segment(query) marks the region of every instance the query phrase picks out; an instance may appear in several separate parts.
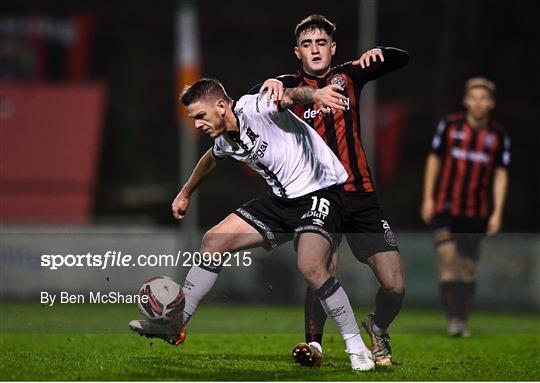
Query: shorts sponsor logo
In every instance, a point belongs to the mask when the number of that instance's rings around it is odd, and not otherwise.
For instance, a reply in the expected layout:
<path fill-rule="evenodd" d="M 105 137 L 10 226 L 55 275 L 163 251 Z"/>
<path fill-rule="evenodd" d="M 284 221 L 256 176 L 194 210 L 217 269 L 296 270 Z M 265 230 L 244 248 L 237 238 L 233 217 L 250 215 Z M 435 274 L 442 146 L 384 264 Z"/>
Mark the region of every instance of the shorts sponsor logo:
<path fill-rule="evenodd" d="M 322 219 L 326 219 L 327 215 L 327 214 L 322 213 L 322 212 L 310 210 L 302 215 L 301 219 L 309 218 L 314 217 L 312 218 Z"/>
<path fill-rule="evenodd" d="M 381 220 L 384 231 L 384 237 L 386 242 L 391 246 L 397 246 L 397 244 L 394 233 L 393 232 L 390 227 L 389 223 L 385 220 Z"/>

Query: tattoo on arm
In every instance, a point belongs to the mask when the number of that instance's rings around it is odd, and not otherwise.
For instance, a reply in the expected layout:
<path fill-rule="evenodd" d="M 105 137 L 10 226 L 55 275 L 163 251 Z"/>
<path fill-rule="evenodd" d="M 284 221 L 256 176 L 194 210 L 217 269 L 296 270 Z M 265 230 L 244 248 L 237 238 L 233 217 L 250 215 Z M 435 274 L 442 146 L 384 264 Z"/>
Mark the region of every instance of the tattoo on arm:
<path fill-rule="evenodd" d="M 282 99 L 280 105 L 282 109 L 289 109 L 292 105 L 303 104 L 313 102 L 314 92 L 315 94 L 315 89 L 308 87 L 298 87 L 296 88 L 288 88 L 284 90 L 284 94 Z"/>

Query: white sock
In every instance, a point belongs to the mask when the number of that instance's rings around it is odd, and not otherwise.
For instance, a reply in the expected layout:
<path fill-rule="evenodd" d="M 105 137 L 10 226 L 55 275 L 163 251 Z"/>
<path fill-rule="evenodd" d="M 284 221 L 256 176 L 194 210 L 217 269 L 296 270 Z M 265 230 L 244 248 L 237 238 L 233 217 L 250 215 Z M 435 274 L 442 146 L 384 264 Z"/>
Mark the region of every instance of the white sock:
<path fill-rule="evenodd" d="M 186 276 L 183 286 L 183 290 L 185 297 L 185 305 L 183 315 L 183 324 L 187 323 L 196 310 L 200 301 L 204 298 L 214 285 L 219 275 L 219 272 L 212 272 L 197 266 L 192 266 L 187 275 Z"/>
<path fill-rule="evenodd" d="M 344 350 L 348 353 L 354 353 L 360 351 L 368 351 L 367 347 L 363 341 L 360 335 L 360 333 L 357 334 L 350 338 L 345 340 L 346 346 L 346 350 Z"/>
<path fill-rule="evenodd" d="M 346 351 L 350 353 L 360 351 L 368 350 L 360 335 L 360 331 L 352 308 L 346 293 L 335 278 L 330 277 L 317 292 L 323 307 L 328 316 L 333 319 L 340 333 L 346 344 L 347 349 Z"/>

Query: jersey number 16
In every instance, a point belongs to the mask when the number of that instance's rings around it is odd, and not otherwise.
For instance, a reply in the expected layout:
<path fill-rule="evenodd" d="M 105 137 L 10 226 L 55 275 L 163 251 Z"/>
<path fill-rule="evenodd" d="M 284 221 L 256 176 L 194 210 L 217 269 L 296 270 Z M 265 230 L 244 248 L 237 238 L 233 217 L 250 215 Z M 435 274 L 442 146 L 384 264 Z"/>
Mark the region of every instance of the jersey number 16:
<path fill-rule="evenodd" d="M 317 196 L 312 196 L 313 203 L 311 209 L 311 210 L 315 211 L 316 210 L 323 214 L 327 215 L 329 212 L 330 201 L 325 198 L 320 198 L 319 200 Z M 318 203 L 318 207 L 317 209 L 317 205 Z"/>

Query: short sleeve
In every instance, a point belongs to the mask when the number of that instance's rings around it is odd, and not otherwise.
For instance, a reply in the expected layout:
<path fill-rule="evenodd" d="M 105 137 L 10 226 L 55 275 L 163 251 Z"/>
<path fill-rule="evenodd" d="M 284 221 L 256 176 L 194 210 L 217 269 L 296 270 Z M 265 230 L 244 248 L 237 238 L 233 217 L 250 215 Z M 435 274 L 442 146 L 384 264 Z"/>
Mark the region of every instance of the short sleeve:
<path fill-rule="evenodd" d="M 282 111 L 278 101 L 268 100 L 267 93 L 260 93 L 256 95 L 252 95 L 244 96 L 239 102 L 239 104 L 242 104 L 243 113 L 247 114 L 250 118 L 265 117 L 271 117 L 276 114 Z"/>
<path fill-rule="evenodd" d="M 444 141 L 445 134 L 447 127 L 447 122 L 443 119 L 444 120 L 440 120 L 437 126 L 436 131 L 433 137 L 431 147 L 431 153 L 433 153 L 439 155 L 444 151 L 445 142 Z"/>
<path fill-rule="evenodd" d="M 501 138 L 502 144 L 497 152 L 495 160 L 495 166 L 498 167 L 505 167 L 505 168 L 509 167 L 511 160 L 511 156 L 510 151 L 511 147 L 510 138 L 507 134 L 503 134 Z"/>

